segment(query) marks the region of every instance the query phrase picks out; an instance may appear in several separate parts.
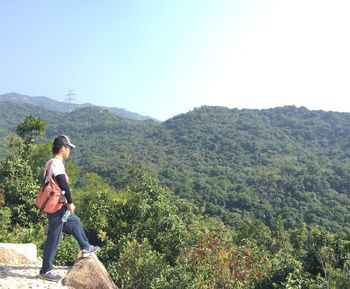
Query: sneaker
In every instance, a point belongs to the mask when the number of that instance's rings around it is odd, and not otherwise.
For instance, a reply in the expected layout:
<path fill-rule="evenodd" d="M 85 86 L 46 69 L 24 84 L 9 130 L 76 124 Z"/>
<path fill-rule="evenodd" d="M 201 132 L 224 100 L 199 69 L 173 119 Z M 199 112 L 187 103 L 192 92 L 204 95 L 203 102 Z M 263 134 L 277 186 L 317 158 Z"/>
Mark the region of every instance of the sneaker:
<path fill-rule="evenodd" d="M 83 249 L 82 252 L 82 257 L 84 257 L 84 258 L 89 256 L 93 253 L 96 253 L 99 249 L 100 251 L 100 247 L 98 246 L 96 246 L 90 245 L 89 249 L 85 250 L 87 249 Z"/>
<path fill-rule="evenodd" d="M 44 274 L 42 274 L 40 273 L 38 277 L 42 279 L 44 279 L 49 281 L 58 282 L 62 277 L 58 275 L 53 274 L 52 271 L 49 271 Z"/>

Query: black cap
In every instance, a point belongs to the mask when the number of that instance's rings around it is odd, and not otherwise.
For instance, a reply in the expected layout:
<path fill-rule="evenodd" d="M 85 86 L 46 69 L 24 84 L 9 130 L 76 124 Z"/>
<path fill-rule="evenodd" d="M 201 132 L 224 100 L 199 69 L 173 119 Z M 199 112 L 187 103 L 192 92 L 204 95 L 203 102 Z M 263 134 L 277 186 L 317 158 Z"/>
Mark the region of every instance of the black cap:
<path fill-rule="evenodd" d="M 72 149 L 76 147 L 75 145 L 71 143 L 68 137 L 69 136 L 64 135 L 60 135 L 54 139 L 53 146 L 53 150 L 58 150 L 64 146 L 66 146 Z"/>

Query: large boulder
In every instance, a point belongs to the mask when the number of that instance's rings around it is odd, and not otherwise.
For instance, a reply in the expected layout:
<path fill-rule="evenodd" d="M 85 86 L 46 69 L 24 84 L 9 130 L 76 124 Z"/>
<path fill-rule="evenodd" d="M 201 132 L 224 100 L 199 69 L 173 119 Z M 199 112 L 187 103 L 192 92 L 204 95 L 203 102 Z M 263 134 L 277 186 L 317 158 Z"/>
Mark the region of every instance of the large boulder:
<path fill-rule="evenodd" d="M 117 289 L 117 286 L 113 282 L 105 268 L 103 264 L 99 260 L 95 254 L 93 254 L 88 257 L 84 258 L 78 258 L 73 266 L 62 280 L 62 285 L 69 286 L 75 289 Z"/>
<path fill-rule="evenodd" d="M 4 243 L 0 243 L 0 263 L 5 264 L 12 265 L 16 265 L 35 264 L 37 261 L 37 249 L 36 245 L 31 243 L 25 244 Z"/>

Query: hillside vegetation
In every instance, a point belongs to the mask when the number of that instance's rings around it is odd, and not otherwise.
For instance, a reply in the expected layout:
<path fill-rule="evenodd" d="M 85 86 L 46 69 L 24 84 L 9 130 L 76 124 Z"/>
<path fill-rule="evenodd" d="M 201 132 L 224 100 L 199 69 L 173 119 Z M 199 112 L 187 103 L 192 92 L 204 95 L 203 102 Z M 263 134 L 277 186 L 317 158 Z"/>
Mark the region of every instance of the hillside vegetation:
<path fill-rule="evenodd" d="M 78 215 L 84 224 L 91 242 L 102 247 L 98 255 L 120 289 L 199 289 L 222 288 L 244 289 L 296 288 L 307 289 L 336 288 L 342 289 L 350 287 L 350 233 L 343 230 L 331 232 L 323 227 L 300 221 L 291 227 L 284 215 L 270 216 L 269 227 L 253 215 L 257 212 L 243 206 L 238 209 L 247 212 L 240 220 L 228 226 L 218 219 L 207 216 L 202 208 L 187 200 L 178 197 L 170 190 L 165 188 L 140 165 L 131 159 L 133 151 L 129 150 L 127 159 L 129 163 L 123 177 L 116 182 L 118 188 L 113 187 L 95 173 L 86 171 L 74 161 L 66 163 Z M 42 176 L 42 169 L 50 154 L 51 143 L 43 139 L 48 123 L 37 117 L 29 116 L 16 125 L 14 133 L 9 138 L 0 167 L 0 242 L 33 242 L 38 245 L 40 255 L 45 239 L 46 218 L 33 205 Z M 111 123 L 119 122 L 120 135 L 130 135 L 130 139 L 145 153 L 155 151 L 165 139 L 160 138 L 167 128 L 147 123 L 141 128 L 134 123 L 117 118 L 111 118 L 102 111 L 88 110 L 89 122 L 80 125 L 80 136 L 78 128 L 74 132 L 75 137 L 80 137 L 81 145 L 96 145 L 99 150 L 104 149 L 104 140 L 92 142 L 94 136 L 85 132 L 100 113 L 98 125 L 108 130 Z M 79 247 L 71 236 L 64 235 L 55 260 L 55 265 L 72 265 Z M 141 135 L 155 138 L 152 150 L 147 143 L 143 146 L 136 141 Z M 194 192 L 190 197 L 205 205 L 211 201 L 200 194 L 196 198 Z M 79 115 L 68 115 L 71 124 L 75 129 Z M 165 155 L 158 159 L 153 168 L 167 161 L 165 148 Z M 76 159 L 86 165 L 78 149 Z M 107 165 L 105 173 L 111 178 L 113 174 L 109 172 Z M 56 118 L 55 126 L 63 125 Z M 180 153 L 180 147 L 174 146 L 174 150 Z M 101 162 L 94 167 L 100 169 Z M 191 173 L 197 172 L 195 166 Z M 183 152 L 183 161 L 187 158 Z M 241 206 L 247 204 L 242 201 Z"/>
<path fill-rule="evenodd" d="M 130 166 L 136 166 L 155 175 L 161 184 L 171 189 L 176 195 L 193 201 L 210 215 L 219 217 L 227 224 L 238 227 L 255 219 L 261 220 L 270 227 L 276 217 L 281 216 L 285 221 L 285 225 L 292 228 L 303 222 L 320 225 L 332 231 L 347 231 L 350 227 L 350 147 L 349 143 L 350 127 L 350 114 L 319 111 L 310 111 L 304 108 L 287 107 L 264 110 L 242 110 L 217 107 L 202 107 L 185 114 L 179 115 L 160 124 L 150 121 L 135 121 L 119 117 L 100 108 L 90 107 L 63 114 L 35 108 L 29 105 L 18 105 L 3 103 L 0 110 L 1 134 L 6 136 L 28 112 L 47 120 L 48 125 L 46 137 L 50 139 L 60 133 L 68 134 L 79 147 L 72 156 L 75 163 L 81 167 L 83 173 L 88 171 L 96 173 L 117 189 L 122 187 Z M 1 150 L 5 151 L 5 141 Z"/>

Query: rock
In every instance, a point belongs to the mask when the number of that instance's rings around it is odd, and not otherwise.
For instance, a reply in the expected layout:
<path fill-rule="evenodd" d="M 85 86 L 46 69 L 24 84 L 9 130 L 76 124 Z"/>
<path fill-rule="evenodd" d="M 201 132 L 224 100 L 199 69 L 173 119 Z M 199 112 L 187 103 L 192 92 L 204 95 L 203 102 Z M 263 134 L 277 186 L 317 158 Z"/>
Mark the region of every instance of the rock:
<path fill-rule="evenodd" d="M 62 280 L 62 285 L 69 286 L 75 289 L 117 289 L 117 286 L 113 282 L 105 268 L 103 264 L 99 260 L 95 254 L 93 254 L 88 257 L 84 258 L 78 258 L 73 266 Z"/>
<path fill-rule="evenodd" d="M 4 243 L 0 243 L 0 263 L 4 264 L 15 265 L 35 264 L 37 261 L 37 249 L 36 245 L 31 243 L 25 244 Z"/>

